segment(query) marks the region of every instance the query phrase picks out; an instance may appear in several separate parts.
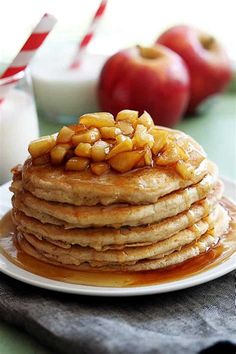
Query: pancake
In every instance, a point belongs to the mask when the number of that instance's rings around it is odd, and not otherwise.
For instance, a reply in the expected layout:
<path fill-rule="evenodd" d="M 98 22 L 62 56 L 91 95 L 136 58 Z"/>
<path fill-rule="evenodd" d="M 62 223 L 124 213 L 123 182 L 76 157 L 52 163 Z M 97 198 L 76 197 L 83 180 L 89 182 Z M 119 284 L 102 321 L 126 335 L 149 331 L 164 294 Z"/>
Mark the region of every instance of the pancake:
<path fill-rule="evenodd" d="M 213 169 L 212 173 L 204 177 L 202 181 L 188 188 L 170 194 L 161 198 L 154 204 L 133 206 L 134 205 L 116 204 L 105 207 L 100 205 L 91 207 L 81 206 L 72 206 L 65 203 L 58 203 L 46 201 L 35 197 L 31 193 L 22 191 L 22 186 L 13 184 L 12 190 L 16 191 L 13 203 L 15 207 L 22 211 L 27 215 L 35 218 L 39 220 L 43 223 L 49 223 L 57 225 L 62 225 L 67 228 L 74 228 L 105 227 L 103 226 L 118 228 L 122 226 L 135 226 L 155 223 L 165 218 L 173 216 L 186 210 L 194 203 L 206 197 L 212 189 L 214 185 L 218 190 L 218 194 L 222 195 L 223 187 L 222 182 L 216 182 L 216 171 Z"/>
<path fill-rule="evenodd" d="M 159 241 L 165 239 L 179 231 L 185 229 L 209 214 L 212 210 L 222 195 L 222 189 L 221 184 L 208 197 L 200 202 L 193 204 L 191 208 L 173 217 L 167 218 L 160 222 L 152 224 L 135 227 L 123 227 L 119 229 L 108 228 L 110 227 L 80 229 L 76 228 L 70 229 L 65 229 L 61 227 L 50 224 L 44 224 L 33 218 L 26 215 L 18 209 L 13 208 L 13 217 L 18 228 L 21 231 L 33 234 L 40 239 L 45 238 L 49 241 L 54 242 L 61 242 L 62 247 L 67 248 L 74 244 L 77 244 L 83 247 L 89 246 L 99 251 L 110 248 L 123 248 L 129 246 L 142 245 Z"/>
<path fill-rule="evenodd" d="M 115 266 L 114 264 L 110 266 L 102 263 L 95 262 L 91 264 L 85 263 L 79 265 L 69 264 L 63 264 L 50 256 L 39 252 L 19 233 L 17 236 L 17 241 L 20 247 L 24 252 L 33 257 L 43 262 L 63 267 L 80 271 L 109 272 L 139 272 L 155 270 L 166 268 L 172 266 L 177 265 L 208 251 L 215 246 L 220 241 L 218 236 L 207 233 L 200 237 L 198 242 L 194 244 L 187 245 L 177 252 L 174 252 L 156 260 L 148 260 L 137 262 L 136 264 L 130 265 Z"/>
<path fill-rule="evenodd" d="M 23 189 L 27 190 L 40 199 L 76 205 L 86 205 L 90 206 L 98 204 L 107 205 L 118 203 L 127 203 L 137 205 L 155 203 L 161 197 L 172 192 L 186 187 L 199 182 L 209 172 L 209 163 L 205 157 L 199 165 L 199 158 L 205 156 L 203 149 L 191 138 L 185 134 L 179 131 L 172 131 L 179 145 L 183 147 L 189 154 L 189 158 L 188 162 L 195 167 L 195 171 L 190 180 L 183 179 L 172 166 L 155 166 L 151 168 L 141 168 L 125 173 L 120 174 L 111 170 L 103 175 L 97 176 L 93 174 L 90 170 L 78 171 L 65 171 L 64 167 L 59 167 L 48 165 L 34 166 L 30 157 L 24 164 L 22 170 Z M 166 129 L 159 126 L 159 129 Z"/>
<path fill-rule="evenodd" d="M 72 246 L 68 250 L 57 245 L 51 243 L 43 239 L 41 241 L 32 234 L 21 232 L 22 236 L 36 249 L 47 257 L 48 254 L 50 258 L 54 258 L 64 264 L 73 264 L 78 265 L 85 262 L 91 263 L 92 262 L 99 262 L 116 264 L 133 262 L 142 259 L 151 258 L 178 249 L 184 245 L 192 242 L 199 236 L 200 236 L 206 232 L 208 228 L 208 223 L 200 221 L 198 223 L 194 224 L 197 230 L 196 234 L 193 230 L 187 229 L 182 231 L 171 237 L 166 240 L 160 241 L 158 243 L 146 246 L 140 247 L 127 248 L 120 250 L 110 250 L 99 252 L 88 247 Z"/>
<path fill-rule="evenodd" d="M 209 250 L 209 248 L 214 246 L 219 241 L 219 237 L 228 229 L 229 219 L 227 212 L 220 206 L 219 206 L 217 218 L 214 223 L 214 228 L 209 228 L 206 226 L 207 231 L 200 237 L 195 237 L 196 241 L 183 246 L 169 254 L 157 259 L 145 258 L 137 261 L 132 264 L 123 262 L 111 263 L 112 264 L 96 261 L 81 263 L 81 259 L 77 260 L 76 248 L 71 248 L 66 252 L 58 247 L 47 243 L 46 241 L 39 241 L 33 236 L 26 236 L 19 235 L 18 240 L 20 247 L 28 254 L 41 260 L 51 263 L 74 268 L 80 270 L 89 270 L 96 269 L 100 271 L 145 271 L 163 268 L 183 262 Z M 202 222 L 201 232 L 204 230 L 203 226 L 204 222 Z M 149 256 L 153 253 L 149 252 L 145 254 Z M 195 233 L 188 230 L 189 234 Z M 72 249 L 75 249 L 74 253 L 72 254 Z M 167 250 L 163 248 L 162 250 Z"/>
<path fill-rule="evenodd" d="M 193 139 L 182 132 L 155 126 L 147 112 L 138 117 L 138 112 L 126 110 L 119 113 L 115 122 L 111 114 L 102 112 L 83 116 L 80 124 L 62 128 L 57 135 L 43 137 L 30 143 L 28 149 L 30 156 L 22 166 L 18 166 L 13 169 L 13 180 L 10 189 L 13 193 L 12 202 L 13 207 L 12 214 L 17 230 L 16 238 L 21 249 L 28 254 L 45 262 L 80 270 L 111 271 L 145 271 L 163 268 L 183 262 L 200 254 L 215 246 L 227 228 L 229 221 L 227 213 L 220 203 L 223 192 L 223 184 L 218 178 L 218 170 L 214 163 L 208 160 L 204 151 Z"/>
<path fill-rule="evenodd" d="M 205 233 L 209 227 L 209 223 L 208 219 L 202 219 L 189 228 L 187 228 L 164 240 L 145 246 L 124 248 L 121 250 L 115 250 L 97 251 L 89 247 L 71 246 L 68 250 L 57 245 L 51 243 L 43 239 L 40 240 L 32 234 L 30 234 L 21 231 L 22 234 L 31 245 L 44 254 L 45 253 L 51 254 L 65 264 L 80 264 L 87 261 L 92 262 L 94 261 L 112 263 L 125 263 L 158 256 L 164 253 L 176 250 L 187 244 L 191 243 Z M 218 219 L 221 208 L 219 205 L 211 214 L 209 220 L 214 223 Z"/>
<path fill-rule="evenodd" d="M 147 168 L 133 171 L 120 175 L 114 172 L 111 172 L 98 177 L 93 175 L 88 169 L 79 173 L 65 171 L 59 167 L 32 166 L 31 160 L 28 160 L 23 167 L 23 184 L 24 188 L 40 199 L 54 201 L 76 205 L 94 205 L 98 204 L 107 205 L 115 203 L 127 203 L 136 205 L 154 203 L 162 196 L 190 185 L 198 182 L 208 173 L 208 165 L 206 159 L 201 163 L 194 179 L 190 181 L 182 179 L 172 168 L 163 167 Z"/>

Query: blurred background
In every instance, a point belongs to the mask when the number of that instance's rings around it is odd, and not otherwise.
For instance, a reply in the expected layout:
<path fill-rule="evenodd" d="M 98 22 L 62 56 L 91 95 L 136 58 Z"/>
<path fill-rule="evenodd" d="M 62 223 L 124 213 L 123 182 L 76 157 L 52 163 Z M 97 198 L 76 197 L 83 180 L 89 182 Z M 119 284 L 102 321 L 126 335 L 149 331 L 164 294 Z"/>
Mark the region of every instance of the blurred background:
<path fill-rule="evenodd" d="M 205 31 L 211 33 L 223 43 L 232 59 L 236 61 L 235 21 L 236 5 L 235 0 L 216 1 L 212 0 L 180 0 L 176 1 L 170 0 L 159 1 L 155 0 L 110 0 L 102 22 L 99 28 L 96 38 L 89 46 L 90 52 L 109 54 L 127 46 L 139 43 L 144 44 L 151 44 L 164 29 L 170 26 L 183 23 L 196 26 Z M 13 57 L 43 13 L 50 12 L 57 17 L 58 23 L 41 50 L 45 50 L 53 44 L 66 41 L 75 42 L 81 37 L 86 30 L 90 20 L 99 3 L 99 0 L 69 0 L 65 1 L 51 0 L 23 0 L 19 1 L 9 0 L 1 6 L 0 17 L 0 61 L 9 61 Z"/>

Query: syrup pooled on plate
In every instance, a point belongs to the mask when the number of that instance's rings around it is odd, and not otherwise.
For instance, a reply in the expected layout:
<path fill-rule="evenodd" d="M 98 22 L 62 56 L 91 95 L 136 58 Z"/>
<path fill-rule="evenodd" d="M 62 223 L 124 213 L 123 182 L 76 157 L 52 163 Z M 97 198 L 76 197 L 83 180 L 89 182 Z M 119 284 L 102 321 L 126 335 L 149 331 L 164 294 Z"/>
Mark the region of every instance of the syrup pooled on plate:
<path fill-rule="evenodd" d="M 223 198 L 222 204 L 228 211 L 231 218 L 229 229 L 216 246 L 203 254 L 193 258 L 178 265 L 169 267 L 164 270 L 160 270 L 141 272 L 110 272 L 102 272 L 80 271 L 45 263 L 34 258 L 21 251 L 16 241 L 16 230 L 11 219 L 11 212 L 7 213 L 0 222 L 0 252 L 11 262 L 19 267 L 37 275 L 51 279 L 68 283 L 98 286 L 125 287 L 154 285 L 182 279 L 210 269 L 224 262 L 236 252 L 236 207 L 228 198 Z"/>

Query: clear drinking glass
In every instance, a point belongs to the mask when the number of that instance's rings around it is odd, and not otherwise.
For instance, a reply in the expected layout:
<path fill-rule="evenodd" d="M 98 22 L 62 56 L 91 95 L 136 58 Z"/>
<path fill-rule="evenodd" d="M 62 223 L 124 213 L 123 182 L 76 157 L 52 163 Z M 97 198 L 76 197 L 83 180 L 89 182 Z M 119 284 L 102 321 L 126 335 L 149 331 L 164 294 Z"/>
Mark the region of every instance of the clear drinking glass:
<path fill-rule="evenodd" d="M 27 148 L 30 141 L 38 137 L 39 133 L 38 125 L 38 121 L 32 87 L 31 79 L 28 71 L 26 70 L 9 77 L 0 80 L 0 98 L 3 98 L 0 104 L 0 184 L 4 183 L 11 179 L 11 168 L 18 164 L 23 163 L 28 156 L 28 152 Z"/>
<path fill-rule="evenodd" d="M 97 111 L 99 110 L 97 99 L 97 83 L 102 68 L 107 58 L 107 55 L 87 53 L 84 54 L 80 67 L 76 69 L 70 70 L 69 66 L 74 55 L 74 46 L 64 44 L 59 46 L 55 44 L 55 48 L 41 55 L 38 59 L 36 58 L 34 62 L 31 66 L 33 86 L 38 110 L 43 117 L 52 122 L 70 124 L 76 122 L 79 116 L 85 113 Z"/>

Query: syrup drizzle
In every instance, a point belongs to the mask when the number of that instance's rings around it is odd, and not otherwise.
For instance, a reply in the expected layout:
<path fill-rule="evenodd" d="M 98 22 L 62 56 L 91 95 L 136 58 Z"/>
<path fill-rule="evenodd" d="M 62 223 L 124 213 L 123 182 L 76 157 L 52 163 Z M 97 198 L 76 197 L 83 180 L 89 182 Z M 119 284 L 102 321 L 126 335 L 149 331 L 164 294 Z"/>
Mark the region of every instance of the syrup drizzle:
<path fill-rule="evenodd" d="M 11 213 L 9 212 L 4 216 L 0 222 L 0 252 L 10 261 L 19 267 L 33 273 L 47 278 L 65 282 L 78 284 L 100 286 L 123 287 L 141 286 L 166 283 L 170 281 L 179 280 L 204 271 L 216 266 L 224 262 L 236 252 L 236 206 L 229 199 L 223 198 L 222 204 L 228 211 L 231 217 L 230 228 L 215 247 L 200 255 L 184 262 L 178 265 L 172 266 L 162 270 L 149 271 L 143 272 L 115 272 L 83 271 L 79 271 L 63 267 L 52 265 L 38 260 L 28 255 L 21 250 L 14 240 L 16 231 L 11 219 Z M 191 214 L 188 218 L 191 219 Z"/>

